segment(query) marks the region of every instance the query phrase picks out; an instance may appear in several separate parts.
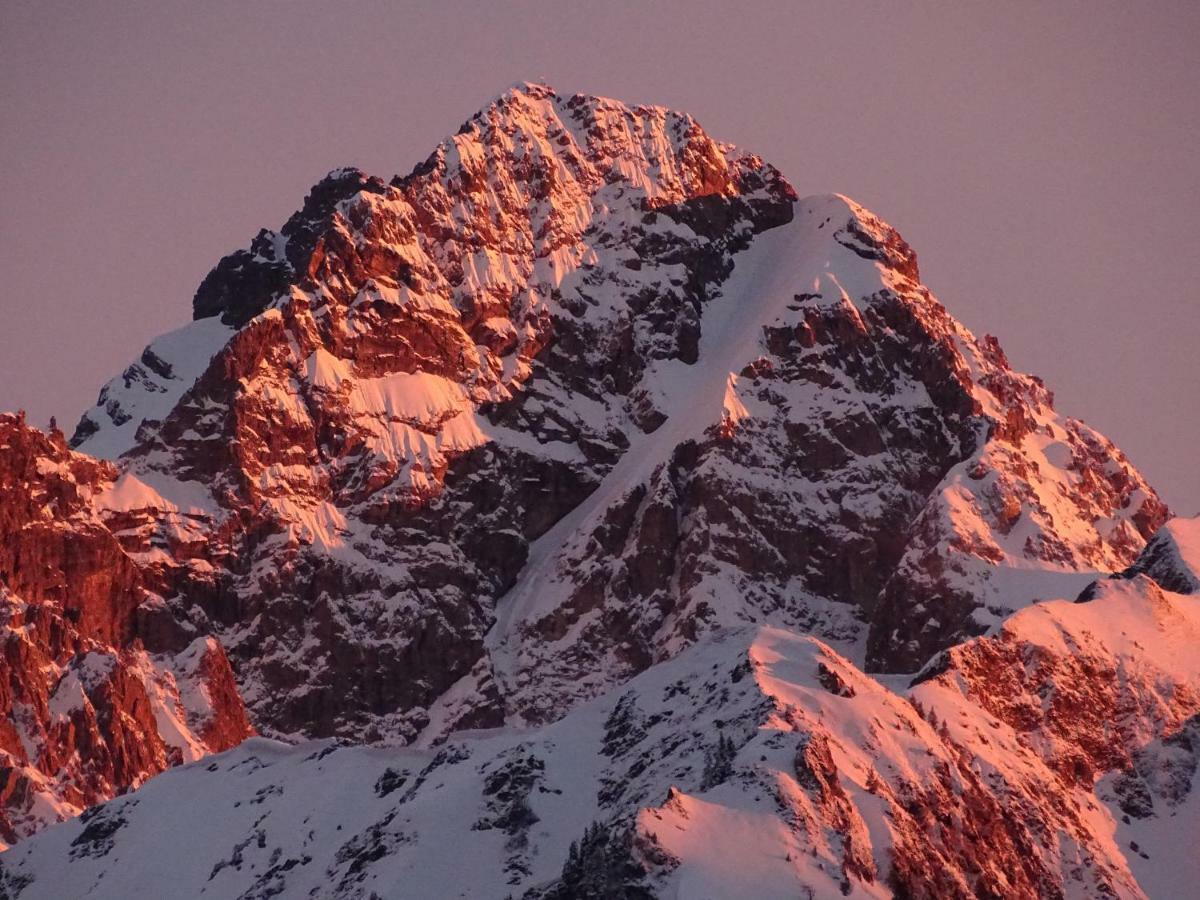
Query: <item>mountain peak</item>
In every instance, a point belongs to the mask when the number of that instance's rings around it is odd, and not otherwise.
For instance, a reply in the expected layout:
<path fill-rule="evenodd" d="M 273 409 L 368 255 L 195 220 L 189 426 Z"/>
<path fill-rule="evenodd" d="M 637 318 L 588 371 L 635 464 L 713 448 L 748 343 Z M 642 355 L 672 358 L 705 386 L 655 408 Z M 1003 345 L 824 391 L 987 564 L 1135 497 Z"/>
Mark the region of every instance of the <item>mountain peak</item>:
<path fill-rule="evenodd" d="M 697 741 L 627 779 L 634 757 L 605 775 L 607 803 L 590 810 L 617 830 L 648 816 L 677 823 L 719 802 L 740 745 L 783 722 L 796 791 L 818 791 L 827 821 L 858 849 L 831 865 L 838 878 L 876 878 L 868 830 L 835 772 L 851 748 L 824 703 L 853 703 L 864 724 L 882 709 L 919 758 L 967 759 L 866 672 L 914 673 L 941 650 L 969 645 L 980 671 L 996 648 L 1016 660 L 1024 644 L 1003 643 L 1003 629 L 1037 600 L 1074 595 L 1104 574 L 1126 570 L 1167 511 L 1119 449 L 1077 420 L 1060 415 L 1039 379 L 1013 371 L 994 338 L 976 338 L 922 284 L 914 251 L 894 228 L 838 193 L 801 198 L 771 164 L 713 139 L 688 115 L 522 84 L 496 98 L 409 174 L 387 180 L 346 167 L 320 180 L 279 230 L 264 230 L 210 271 L 193 299 L 194 322 L 151 343 L 84 415 L 71 454 L 12 461 L 21 521 L 0 516 L 0 538 L 40 542 L 0 561 L 14 610 L 30 603 L 20 593 L 68 620 L 83 590 L 93 607 L 73 645 L 23 659 L 22 683 L 49 699 L 20 713 L 28 748 L 49 747 L 56 715 L 78 697 L 78 652 L 126 662 L 106 666 L 126 699 L 147 710 L 131 679 L 157 698 L 157 709 L 205 734 L 206 722 L 224 723 L 209 741 L 177 739 L 180 753 L 205 753 L 252 727 L 274 740 L 326 738 L 435 748 L 482 728 L 547 727 L 567 716 L 612 759 L 679 737 L 663 706 L 694 689 L 689 701 L 730 707 L 710 764 L 661 808 L 663 779 L 707 754 Z M 37 799 L 9 816 L 16 836 L 76 807 L 78 780 L 94 766 L 113 793 L 175 759 L 163 738 L 160 754 L 137 769 L 109 767 L 123 732 L 80 747 L 80 765 L 28 749 L 18 735 L 8 751 Z M 505 742 L 477 773 L 488 828 L 526 820 L 505 785 L 538 785 L 543 755 Z M 417 794 L 424 774 L 458 756 L 414 749 L 369 792 Z M 66 551 L 58 533 L 122 575 L 107 583 Z M 516 834 L 500 838 L 517 884 L 527 862 Z M 940 782 L 921 782 L 930 808 L 954 792 Z M 856 769 L 857 782 L 884 790 L 887 773 Z M 178 684 L 203 683 L 214 699 L 210 710 Z M 4 626 L 14 647 L 25 647 L 17 618 Z"/>
<path fill-rule="evenodd" d="M 542 81 L 517 81 L 510 84 L 505 90 L 494 96 L 492 100 L 485 104 L 484 109 L 507 102 L 519 96 L 527 97 L 540 100 L 557 99 L 558 95 L 553 87 Z"/>

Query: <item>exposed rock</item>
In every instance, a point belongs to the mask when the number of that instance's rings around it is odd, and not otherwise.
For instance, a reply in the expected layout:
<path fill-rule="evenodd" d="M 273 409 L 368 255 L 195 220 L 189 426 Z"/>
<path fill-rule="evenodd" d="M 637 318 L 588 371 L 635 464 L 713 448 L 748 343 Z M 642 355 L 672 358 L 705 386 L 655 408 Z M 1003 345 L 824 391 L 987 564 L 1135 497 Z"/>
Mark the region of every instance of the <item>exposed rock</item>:
<path fill-rule="evenodd" d="M 4 663 L 0 670 L 0 841 L 11 843 L 52 821 L 60 820 L 137 785 L 169 766 L 232 747 L 252 732 L 221 644 L 209 636 L 176 655 L 151 656 L 142 648 L 137 610 L 148 598 L 144 575 L 94 509 L 93 497 L 113 484 L 115 466 L 68 451 L 61 433 L 41 434 L 17 416 L 0 416 L 0 648 Z"/>

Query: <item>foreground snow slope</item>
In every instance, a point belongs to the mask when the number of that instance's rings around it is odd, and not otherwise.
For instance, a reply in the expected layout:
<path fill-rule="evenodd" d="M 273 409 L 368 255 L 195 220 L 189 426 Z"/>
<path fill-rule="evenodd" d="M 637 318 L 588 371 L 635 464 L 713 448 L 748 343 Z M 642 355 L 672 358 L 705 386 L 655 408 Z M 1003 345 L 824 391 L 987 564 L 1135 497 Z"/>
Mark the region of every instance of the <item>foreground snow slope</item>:
<path fill-rule="evenodd" d="M 169 896 L 182 897 L 575 897 L 771 898 L 852 896 L 1023 897 L 1072 896 L 1165 897 L 1164 886 L 1184 887 L 1179 870 L 1163 869 L 1177 845 L 1175 830 L 1195 825 L 1196 714 L 1200 712 L 1200 602 L 1141 577 L 1105 581 L 1088 602 L 1048 601 L 1014 614 L 996 634 L 952 649 L 909 688 L 892 691 L 817 639 L 770 627 L 747 628 L 699 644 L 544 728 L 463 734 L 432 750 L 386 750 L 321 742 L 290 746 L 256 738 L 229 752 L 164 774 L 142 788 L 32 839 L 0 857 L 0 887 L 10 898 Z"/>

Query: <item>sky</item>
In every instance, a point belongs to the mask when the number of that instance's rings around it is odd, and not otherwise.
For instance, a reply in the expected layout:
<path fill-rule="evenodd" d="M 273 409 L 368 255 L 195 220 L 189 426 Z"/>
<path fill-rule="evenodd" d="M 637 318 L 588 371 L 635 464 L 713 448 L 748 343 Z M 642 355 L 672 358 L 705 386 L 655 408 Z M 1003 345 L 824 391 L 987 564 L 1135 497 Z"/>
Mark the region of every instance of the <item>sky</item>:
<path fill-rule="evenodd" d="M 543 80 L 564 93 L 583 92 L 690 111 L 713 136 L 760 154 L 782 170 L 801 195 L 835 191 L 849 195 L 896 226 L 918 253 L 924 280 L 949 310 L 975 332 L 997 334 L 1015 368 L 1041 375 L 1055 392 L 1059 410 L 1083 419 L 1116 441 L 1179 514 L 1200 514 L 1200 291 L 1194 273 L 1200 202 L 1200 5 L 1194 2 L 830 3 L 778 2 L 329 2 L 75 2 L 0 0 L 0 409 L 24 408 L 36 425 L 55 415 L 68 433 L 105 381 L 121 371 L 153 337 L 188 321 L 194 288 L 221 256 L 247 244 L 260 227 L 278 228 L 324 172 L 348 164 L 386 177 L 408 171 L 489 99 L 517 80 Z"/>

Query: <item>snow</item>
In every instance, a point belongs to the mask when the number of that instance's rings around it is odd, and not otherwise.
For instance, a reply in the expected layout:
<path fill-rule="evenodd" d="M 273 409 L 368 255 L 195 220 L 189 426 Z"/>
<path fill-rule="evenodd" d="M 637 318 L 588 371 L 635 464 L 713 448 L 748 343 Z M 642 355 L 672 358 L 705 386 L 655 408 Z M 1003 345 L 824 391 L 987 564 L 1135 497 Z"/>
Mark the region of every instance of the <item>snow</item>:
<path fill-rule="evenodd" d="M 1200 856 L 1197 852 L 1196 841 L 1200 831 L 1200 779 L 1193 773 L 1189 790 L 1182 802 L 1171 806 L 1157 799 L 1155 814 L 1147 818 L 1139 819 L 1122 816 L 1116 804 L 1112 804 L 1115 826 L 1114 840 L 1125 856 L 1136 879 L 1148 898 L 1181 898 L 1193 896 L 1200 885 Z"/>
<path fill-rule="evenodd" d="M 427 492 L 436 486 L 430 474 L 445 469 L 448 454 L 466 451 L 491 440 L 484 430 L 489 426 L 476 415 L 474 403 L 466 388 L 457 381 L 425 371 L 395 373 L 376 377 L 356 377 L 351 364 L 336 357 L 323 348 L 316 349 L 304 362 L 305 379 L 316 389 L 338 395 L 338 400 L 368 434 L 368 448 L 382 459 L 398 461 L 414 491 Z M 324 541 L 331 531 L 305 514 L 305 530 Z M 279 403 L 290 411 L 291 419 L 306 415 L 295 398 L 280 396 Z M 284 518 L 294 520 L 295 511 L 304 507 L 284 500 L 276 504 Z M 340 511 L 321 518 L 342 518 Z"/>
<path fill-rule="evenodd" d="M 557 876 L 570 841 L 579 838 L 588 824 L 609 814 L 596 803 L 597 792 L 614 777 L 626 779 L 625 792 L 657 803 L 667 773 L 695 789 L 715 721 L 745 721 L 751 739 L 767 741 L 774 730 L 754 738 L 752 718 L 762 697 L 752 678 L 741 681 L 731 699 L 681 707 L 675 695 L 680 686 L 726 676 L 762 640 L 795 661 L 795 670 L 780 673 L 769 689 L 787 703 L 809 689 L 783 679 L 800 674 L 810 685 L 811 653 L 825 653 L 816 642 L 779 633 L 752 631 L 693 650 L 622 687 L 621 696 L 635 698 L 636 716 L 667 718 L 643 740 L 644 751 L 671 741 L 678 748 L 640 777 L 625 774 L 630 759 L 608 759 L 601 750 L 617 697 L 587 704 L 542 733 L 505 729 L 460 737 L 436 751 L 340 748 L 323 741 L 292 746 L 251 738 L 235 750 L 169 772 L 107 806 L 127 821 L 114 832 L 114 850 L 98 856 L 65 853 L 84 825 L 76 820 L 20 845 L 4 863 L 18 873 L 27 859 L 60 855 L 63 864 L 38 876 L 21 900 L 53 896 L 118 898 L 161 887 L 175 897 L 238 896 L 279 860 L 305 860 L 280 877 L 287 897 L 334 890 L 357 837 L 374 831 L 389 849 L 387 855 L 367 861 L 362 888 L 386 895 L 400 888 L 410 897 L 446 896 L 446 885 L 454 884 L 454 896 L 500 899 Z M 683 799 L 693 812 L 676 843 L 663 838 L 665 847 L 679 849 L 687 865 L 672 897 L 737 897 L 736 885 L 750 876 L 762 897 L 791 896 L 808 877 L 830 884 L 828 874 L 798 861 L 809 860 L 802 833 L 794 833 L 770 808 L 732 785 Z M 485 776 L 531 754 L 545 762 L 544 773 L 526 799 L 537 819 L 528 829 L 528 849 L 513 851 L 503 830 L 475 826 L 490 815 Z M 775 863 L 741 875 L 737 867 L 739 846 Z M 727 832 L 724 854 L 705 853 L 702 866 L 687 850 Z M 375 786 L 387 770 L 408 773 L 404 786 L 382 798 Z M 243 865 L 219 865 L 240 844 Z M 787 848 L 795 849 L 796 866 L 785 863 Z M 669 819 L 669 806 L 655 814 L 660 823 Z M 510 868 L 514 856 L 530 872 Z"/>
<path fill-rule="evenodd" d="M 181 481 L 154 470 L 142 467 L 136 470 L 130 469 L 123 471 L 113 483 L 95 497 L 95 507 L 102 512 L 122 512 L 148 510 L 194 516 L 213 516 L 218 507 L 207 488 L 197 482 Z"/>
<path fill-rule="evenodd" d="M 91 651 L 86 653 L 73 664 L 73 670 L 81 682 L 85 690 L 93 690 L 110 677 L 117 664 L 117 657 L 111 653 L 100 651 Z"/>
<path fill-rule="evenodd" d="M 145 688 L 160 737 L 167 746 L 179 750 L 181 761 L 188 762 L 199 760 L 208 754 L 209 750 L 189 725 L 189 712 L 181 701 L 179 687 L 175 673 L 155 663 L 148 654 L 141 652 L 136 655 L 133 670 Z M 203 643 L 212 639 L 199 638 L 198 642 Z M 193 685 L 189 685 L 194 692 L 197 688 Z"/>
<path fill-rule="evenodd" d="M 235 333 L 234 329 L 222 323 L 218 317 L 195 321 L 155 339 L 146 349 L 170 366 L 170 376 L 162 376 L 137 361 L 106 385 L 96 406 L 84 415 L 100 429 L 79 443 L 78 450 L 101 458 L 116 459 L 134 446 L 137 429 L 146 420 L 161 421 L 172 411 L 183 395 L 203 373 L 211 360 Z M 129 418 L 119 423 L 114 418 L 114 412 Z"/>
<path fill-rule="evenodd" d="M 351 405 L 355 410 L 372 413 L 381 413 L 391 418 L 411 419 L 420 422 L 436 422 L 444 417 L 456 415 L 468 407 L 468 398 L 462 385 L 449 379 L 424 372 L 400 373 L 383 377 L 356 381 L 351 397 Z"/>
<path fill-rule="evenodd" d="M 83 709 L 87 701 L 82 682 L 74 672 L 68 671 L 60 681 L 49 700 L 49 711 L 52 718 L 69 718 L 74 711 Z"/>
<path fill-rule="evenodd" d="M 846 285 L 859 296 L 871 295 L 886 285 L 887 270 L 876 263 L 863 261 L 833 240 L 832 231 L 820 228 L 830 218 L 846 219 L 856 207 L 838 194 L 806 198 L 796 204 L 793 222 L 758 235 L 749 248 L 735 257 L 733 273 L 722 287 L 720 297 L 707 305 L 702 316 L 699 360 L 692 366 L 677 360 L 660 361 L 650 378 L 658 393 L 658 408 L 667 414 L 667 421 L 650 434 L 635 434 L 628 449 L 594 492 L 533 544 L 517 585 L 500 603 L 496 624 L 488 638 L 500 683 L 512 681 L 522 624 L 535 622 L 561 604 L 564 590 L 561 570 L 572 540 L 590 534 L 599 517 L 664 463 L 675 448 L 728 416 L 740 418 L 748 413 L 734 390 L 738 371 L 760 355 L 762 328 L 783 315 L 799 291 L 809 285 L 823 302 L 846 303 Z M 829 270 L 837 261 L 842 280 L 834 279 Z"/>
<path fill-rule="evenodd" d="M 837 881 L 830 873 L 813 864 L 807 847 L 787 823 L 765 809 L 741 809 L 682 795 L 660 809 L 643 811 L 638 824 L 655 835 L 667 851 L 686 862 L 674 886 L 679 900 L 740 900 L 751 897 L 761 900 L 791 900 L 805 896 L 805 890 L 817 892 L 811 896 L 843 896 Z M 876 884 L 866 888 L 860 885 L 847 896 L 886 897 L 891 894 Z"/>

